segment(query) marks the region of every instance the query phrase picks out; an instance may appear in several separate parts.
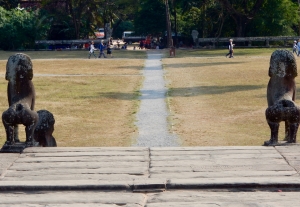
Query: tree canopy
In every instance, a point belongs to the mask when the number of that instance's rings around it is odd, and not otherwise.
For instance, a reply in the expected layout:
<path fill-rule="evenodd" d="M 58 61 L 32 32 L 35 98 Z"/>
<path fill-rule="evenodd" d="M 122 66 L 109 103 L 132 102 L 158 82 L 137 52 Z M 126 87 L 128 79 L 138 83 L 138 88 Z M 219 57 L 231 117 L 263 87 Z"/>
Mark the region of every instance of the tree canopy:
<path fill-rule="evenodd" d="M 133 30 L 140 34 L 157 36 L 159 35 L 163 36 L 167 30 L 165 0 L 38 0 L 34 1 L 14 0 L 0 0 L 0 48 L 4 49 L 32 47 L 36 39 L 50 39 L 54 40 L 63 39 L 83 39 L 91 37 L 98 28 L 104 27 L 106 23 L 109 23 L 113 29 L 113 38 L 121 38 L 123 30 Z M 299 7 L 298 0 L 168 0 L 172 31 L 190 38 L 191 31 L 196 29 L 199 33 L 199 37 L 221 37 L 258 36 L 299 35 L 300 29 Z"/>

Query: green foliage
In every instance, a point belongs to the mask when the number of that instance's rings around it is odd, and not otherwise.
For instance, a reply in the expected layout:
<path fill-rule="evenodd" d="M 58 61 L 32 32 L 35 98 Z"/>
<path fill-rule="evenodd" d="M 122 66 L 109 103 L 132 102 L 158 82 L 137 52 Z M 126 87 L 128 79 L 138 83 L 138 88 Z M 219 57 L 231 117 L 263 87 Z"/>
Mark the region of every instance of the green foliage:
<path fill-rule="evenodd" d="M 223 27 L 222 23 L 226 17 L 224 16 L 222 8 L 218 1 L 214 0 L 197 1 L 183 0 L 177 0 L 173 5 L 177 12 L 177 25 L 178 31 L 182 34 L 190 36 L 192 30 L 199 30 L 199 37 L 213 37 L 220 36 L 220 32 Z"/>
<path fill-rule="evenodd" d="M 11 11 L 6 10 L 2 7 L 0 7 L 0 41 L 1 43 L 0 48 L 5 50 L 9 49 L 13 49 L 34 48 L 34 40 L 45 38 L 47 31 L 49 27 L 45 20 L 46 18 L 40 15 L 38 10 L 34 11 L 28 11 L 24 9 L 18 8 L 10 10 Z"/>
<path fill-rule="evenodd" d="M 166 24 L 165 5 L 161 2 L 163 1 L 144 0 L 142 1 L 141 2 L 140 9 L 137 13 L 134 20 L 135 31 L 137 34 L 141 34 L 146 35 L 151 34 L 155 36 L 159 34 L 163 34 L 166 29 Z"/>
<path fill-rule="evenodd" d="M 134 31 L 134 26 L 132 22 L 130 21 L 123 21 L 125 22 L 121 22 L 117 28 L 115 29 L 114 34 L 114 38 L 122 38 L 122 33 L 125 31 Z"/>
<path fill-rule="evenodd" d="M 288 35 L 296 35 L 299 30 L 299 23 L 298 2 L 294 0 L 201 0 L 176 0 L 176 5 L 178 20 L 178 31 L 185 34 L 190 35 L 191 30 L 195 29 L 199 31 L 199 37 L 215 37 L 250 36 L 265 36 Z"/>
<path fill-rule="evenodd" d="M 105 27 L 105 23 L 109 23 L 113 26 L 114 32 L 113 36 L 119 36 L 120 32 L 118 28 L 123 21 L 132 20 L 135 12 L 137 9 L 137 2 L 140 0 L 74 0 L 70 1 L 50 0 L 42 0 L 43 9 L 48 13 L 52 20 L 51 30 L 49 32 L 49 39 L 72 39 L 87 38 L 94 35 L 95 30 L 99 28 Z"/>
<path fill-rule="evenodd" d="M 262 9 L 263 12 L 260 12 L 259 14 L 248 27 L 247 36 L 286 36 L 290 35 L 293 36 L 297 34 L 293 28 L 297 28 L 299 24 L 298 3 L 294 3 L 289 0 L 267 0 L 263 6 Z"/>
<path fill-rule="evenodd" d="M 138 34 L 158 36 L 163 36 L 166 30 L 166 14 L 165 5 L 163 0 L 68 0 L 64 1 L 58 0 L 41 0 L 41 9 L 24 9 L 16 8 L 20 0 L 0 0 L 0 35 L 0 49 L 11 49 L 34 48 L 34 40 L 43 39 L 75 39 L 91 37 L 96 29 L 105 26 L 105 23 L 110 23 L 113 28 L 113 38 L 120 38 L 124 30 L 133 30 Z M 267 36 L 290 35 L 297 35 L 299 31 L 299 6 L 297 0 L 169 0 L 172 31 L 175 32 L 175 13 L 176 15 L 176 24 L 177 32 L 186 37 L 191 39 L 191 31 L 195 29 L 199 31 L 199 37 L 231 37 L 240 35 L 245 36 Z"/>

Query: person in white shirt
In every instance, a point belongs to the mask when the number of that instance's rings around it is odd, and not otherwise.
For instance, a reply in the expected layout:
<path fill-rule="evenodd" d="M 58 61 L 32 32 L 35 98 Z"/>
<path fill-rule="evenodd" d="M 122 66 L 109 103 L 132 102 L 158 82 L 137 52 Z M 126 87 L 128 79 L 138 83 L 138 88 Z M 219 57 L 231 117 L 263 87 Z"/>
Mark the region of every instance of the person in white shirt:
<path fill-rule="evenodd" d="M 229 58 L 233 58 L 233 46 L 236 44 L 233 44 L 233 39 L 230 39 L 229 41 L 228 50 L 229 48 L 229 52 L 230 53 L 226 54 L 226 58 L 229 54 Z"/>
<path fill-rule="evenodd" d="M 91 55 L 93 54 L 95 58 L 97 58 L 94 52 L 96 50 L 94 46 L 94 42 L 92 41 L 90 46 L 89 49 L 89 54 L 88 58 L 90 59 Z"/>

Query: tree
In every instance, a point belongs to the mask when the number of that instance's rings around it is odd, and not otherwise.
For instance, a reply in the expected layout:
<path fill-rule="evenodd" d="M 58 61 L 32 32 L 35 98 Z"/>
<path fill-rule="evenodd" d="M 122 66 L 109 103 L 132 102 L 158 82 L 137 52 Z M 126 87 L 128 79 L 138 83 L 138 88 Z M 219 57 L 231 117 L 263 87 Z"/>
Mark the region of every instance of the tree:
<path fill-rule="evenodd" d="M 165 5 L 162 1 L 144 0 L 140 2 L 140 7 L 134 19 L 134 24 L 136 33 L 146 35 L 150 34 L 154 36 L 161 36 L 166 30 L 166 20 Z"/>
<path fill-rule="evenodd" d="M 220 3 L 229 14 L 231 16 L 235 23 L 236 29 L 236 36 L 240 37 L 245 36 L 245 34 L 246 28 L 249 23 L 256 16 L 257 16 L 262 7 L 263 3 L 264 3 L 268 0 L 218 0 Z"/>
<path fill-rule="evenodd" d="M 266 36 L 293 35 L 291 36 L 297 35 L 299 18 L 298 9 L 298 2 L 293 2 L 289 0 L 269 0 L 262 5 L 261 12 L 253 20 L 249 25 L 249 27 L 246 31 L 247 36 Z"/>
<path fill-rule="evenodd" d="M 114 27 L 114 31 L 119 26 L 121 22 L 125 21 L 128 19 L 132 19 L 137 7 L 135 6 L 137 2 L 136 0 L 43 0 L 43 7 L 49 14 L 53 18 L 52 25 L 53 30 L 49 33 L 54 34 L 49 36 L 62 37 L 69 39 L 72 38 L 80 39 L 78 38 L 85 38 L 91 35 L 97 28 L 104 27 L 106 23 L 110 23 Z M 58 30 L 60 33 L 59 35 L 58 32 L 54 32 Z"/>
<path fill-rule="evenodd" d="M 132 21 L 121 21 L 119 25 L 116 27 L 114 27 L 115 25 L 113 25 L 113 29 L 114 28 L 113 31 L 114 37 L 119 38 L 121 38 L 124 31 L 134 31 L 134 26 Z"/>
<path fill-rule="evenodd" d="M 104 0 L 102 4 L 98 7 L 98 15 L 102 21 L 102 23 L 103 27 L 105 23 L 110 23 L 113 29 L 113 35 L 116 36 L 120 37 L 123 31 L 120 31 L 122 28 L 117 29 L 122 25 L 122 27 L 129 28 L 131 31 L 132 27 L 131 24 L 135 14 L 138 9 L 139 0 Z"/>
<path fill-rule="evenodd" d="M 169 7 L 168 0 L 164 0 L 165 2 L 166 18 L 166 23 L 167 27 L 166 25 L 167 31 L 167 47 L 172 47 L 173 45 L 172 35 L 171 24 L 169 9 Z"/>
<path fill-rule="evenodd" d="M 177 17 L 178 15 L 177 21 L 178 31 L 187 36 L 190 36 L 192 30 L 199 30 L 199 37 L 219 37 L 224 34 L 222 34 L 224 26 L 228 17 L 227 12 L 223 8 L 220 3 L 216 0 L 204 0 L 200 1 L 194 0 L 176 0 L 176 5 Z"/>
<path fill-rule="evenodd" d="M 6 10 L 0 6 L 0 36 L 1 48 L 6 50 L 10 49 L 33 48 L 35 43 L 33 42 L 37 39 L 44 38 L 48 32 L 45 32 L 49 29 L 49 25 L 47 21 L 45 16 L 41 15 L 39 10 L 32 11 L 30 10 L 28 11 L 24 9 L 18 7 L 14 9 L 10 10 Z"/>

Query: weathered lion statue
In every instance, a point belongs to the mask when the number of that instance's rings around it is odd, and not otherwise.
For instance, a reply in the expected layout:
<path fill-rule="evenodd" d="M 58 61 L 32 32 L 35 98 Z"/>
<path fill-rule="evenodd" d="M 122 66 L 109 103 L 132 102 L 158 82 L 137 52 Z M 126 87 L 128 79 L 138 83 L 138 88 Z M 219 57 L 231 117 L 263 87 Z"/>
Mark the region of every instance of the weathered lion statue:
<path fill-rule="evenodd" d="M 6 67 L 6 74 L 5 78 L 8 82 L 7 92 L 9 107 L 2 115 L 2 121 L 6 131 L 7 145 L 12 145 L 16 142 L 19 142 L 18 133 L 18 124 L 22 124 L 25 126 L 26 136 L 26 146 L 36 146 L 37 144 L 34 139 L 34 131 L 38 122 L 38 114 L 34 111 L 35 99 L 35 91 L 33 83 L 32 84 L 33 72 L 32 63 L 30 57 L 22 53 L 18 53 L 9 57 Z"/>
<path fill-rule="evenodd" d="M 25 126 L 26 136 L 25 147 L 37 146 L 52 147 L 56 146 L 56 142 L 52 134 L 54 130 L 54 125 L 55 121 L 53 116 L 48 110 L 41 110 L 37 112 L 34 111 L 35 101 L 35 90 L 32 82 L 33 74 L 33 69 L 30 57 L 25 54 L 19 53 L 9 57 L 6 67 L 6 75 L 5 77 L 8 82 L 7 92 L 9 107 L 2 115 L 2 120 L 6 133 L 6 139 L 5 146 L 11 146 L 20 141 L 18 137 L 18 124 L 22 124 Z"/>
<path fill-rule="evenodd" d="M 55 147 L 57 146 L 56 141 L 52 134 L 54 130 L 55 119 L 54 118 L 53 114 L 46 110 L 40 110 L 38 111 L 37 111 L 39 118 L 39 120 L 34 132 L 34 138 L 38 143 L 39 141 L 39 145 L 45 147 Z"/>
<path fill-rule="evenodd" d="M 278 142 L 278 137 L 279 123 L 284 120 L 285 123 L 285 138 L 288 143 L 296 143 L 296 139 L 297 131 L 299 126 L 300 118 L 300 109 L 295 102 L 296 85 L 294 80 L 297 75 L 297 67 L 294 55 L 290 51 L 286 50 L 277 50 L 272 53 L 270 60 L 269 74 L 270 78 L 267 88 L 267 95 L 268 107 L 265 113 L 268 124 L 271 130 L 271 136 L 269 141 L 265 141 L 264 145 L 276 145 Z"/>

